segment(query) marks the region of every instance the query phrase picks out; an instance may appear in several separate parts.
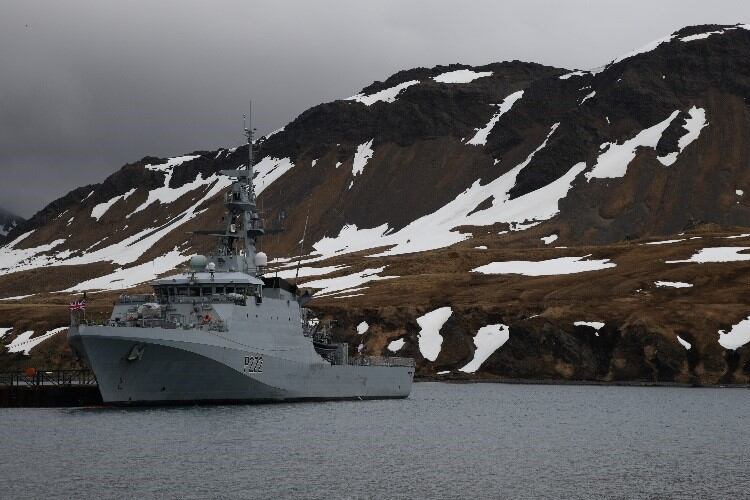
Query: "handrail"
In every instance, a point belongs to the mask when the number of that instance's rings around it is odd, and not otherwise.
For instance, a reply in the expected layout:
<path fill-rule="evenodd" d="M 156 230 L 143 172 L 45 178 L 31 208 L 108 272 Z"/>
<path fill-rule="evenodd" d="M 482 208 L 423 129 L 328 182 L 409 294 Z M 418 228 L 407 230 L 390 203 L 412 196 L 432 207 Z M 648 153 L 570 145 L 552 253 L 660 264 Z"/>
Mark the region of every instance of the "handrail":
<path fill-rule="evenodd" d="M 394 366 L 411 367 L 415 367 L 415 361 L 413 358 L 409 358 L 389 356 L 356 356 L 349 359 L 347 364 L 359 366 L 384 366 L 389 367 Z"/>
<path fill-rule="evenodd" d="M 19 371 L 15 372 L 0 372 L 0 386 L 62 386 L 85 385 L 98 385 L 93 371 L 85 369 L 72 370 L 33 370 L 32 373 Z"/>

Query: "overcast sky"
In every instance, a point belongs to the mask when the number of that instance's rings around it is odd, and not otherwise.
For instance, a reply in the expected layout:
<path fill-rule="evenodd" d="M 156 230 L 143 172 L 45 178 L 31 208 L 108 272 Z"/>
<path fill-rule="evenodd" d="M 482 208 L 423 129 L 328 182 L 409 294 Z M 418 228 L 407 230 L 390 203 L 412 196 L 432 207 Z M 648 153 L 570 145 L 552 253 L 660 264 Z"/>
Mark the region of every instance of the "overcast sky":
<path fill-rule="evenodd" d="M 750 22 L 750 1 L 639 0 L 619 1 L 590 0 L 450 1 L 210 1 L 67 1 L 0 0 L 0 206 L 28 217 L 54 199 L 81 185 L 99 182 L 126 163 L 148 155 L 165 156 L 242 143 L 241 116 L 252 97 L 255 123 L 261 133 L 278 128 L 314 104 L 350 96 L 374 80 L 382 80 L 400 69 L 458 62 L 475 65 L 517 59 L 570 68 L 592 68 L 688 24 Z"/>

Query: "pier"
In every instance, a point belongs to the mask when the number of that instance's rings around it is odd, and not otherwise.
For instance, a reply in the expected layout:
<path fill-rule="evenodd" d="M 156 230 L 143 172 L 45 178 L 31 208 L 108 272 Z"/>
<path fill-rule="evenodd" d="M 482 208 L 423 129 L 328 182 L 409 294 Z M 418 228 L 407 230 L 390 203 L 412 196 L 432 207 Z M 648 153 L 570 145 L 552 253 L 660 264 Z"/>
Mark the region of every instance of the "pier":
<path fill-rule="evenodd" d="M 24 371 L 0 373 L 0 407 L 61 407 L 92 406 L 101 405 L 102 401 L 95 376 L 90 370 L 39 370 L 30 367 Z"/>

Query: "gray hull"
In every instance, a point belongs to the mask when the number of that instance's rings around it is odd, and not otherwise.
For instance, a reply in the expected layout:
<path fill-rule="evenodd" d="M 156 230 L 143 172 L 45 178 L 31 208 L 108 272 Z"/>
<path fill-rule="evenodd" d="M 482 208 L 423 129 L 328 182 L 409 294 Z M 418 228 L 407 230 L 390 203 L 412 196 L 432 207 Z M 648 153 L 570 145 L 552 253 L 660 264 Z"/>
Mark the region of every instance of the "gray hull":
<path fill-rule="evenodd" d="M 371 398 L 405 398 L 410 393 L 414 371 L 414 367 L 386 366 L 330 365 L 311 350 L 254 348 L 248 345 L 240 346 L 228 336 L 201 331 L 170 330 L 143 328 L 116 328 L 104 326 L 80 326 L 71 328 L 68 341 L 86 360 L 96 375 L 103 400 L 108 403 L 121 404 L 183 403 L 196 402 L 255 402 Z"/>
<path fill-rule="evenodd" d="M 349 345 L 332 343 L 329 329 L 318 330 L 320 321 L 312 321 L 300 307 L 310 299 L 309 294 L 299 296 L 297 287 L 277 276 L 265 276 L 267 255 L 256 251 L 256 239 L 265 233 L 256 202 L 254 187 L 252 128 L 247 128 L 248 166 L 221 172 L 234 179 L 224 196 L 225 213 L 223 230 L 211 229 L 195 232 L 216 237 L 218 244 L 213 254 L 191 256 L 187 271 L 153 280 L 153 294 L 123 294 L 115 304 L 107 325 L 92 325 L 80 317 L 85 304 L 80 301 L 72 304 L 69 342 L 95 373 L 104 402 L 131 404 L 210 401 L 271 401 L 361 398 L 404 398 L 410 393 L 414 370 L 413 359 L 357 357 L 355 364 L 349 362 Z"/>

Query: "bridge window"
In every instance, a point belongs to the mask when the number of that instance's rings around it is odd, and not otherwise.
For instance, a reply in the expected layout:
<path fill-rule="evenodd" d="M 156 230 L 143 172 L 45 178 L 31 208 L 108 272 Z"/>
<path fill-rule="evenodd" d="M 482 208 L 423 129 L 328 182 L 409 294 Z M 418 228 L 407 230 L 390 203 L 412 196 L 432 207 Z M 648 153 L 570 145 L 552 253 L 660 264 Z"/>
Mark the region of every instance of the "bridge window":
<path fill-rule="evenodd" d="M 202 295 L 205 296 L 211 296 L 212 294 L 212 287 L 202 287 Z"/>
<path fill-rule="evenodd" d="M 226 289 L 226 293 L 229 294 L 235 293 L 235 290 L 233 286 L 227 286 Z"/>
<path fill-rule="evenodd" d="M 216 290 L 216 294 L 221 295 L 225 293 L 225 290 L 223 286 L 218 286 L 214 289 Z"/>
<path fill-rule="evenodd" d="M 188 288 L 186 287 L 177 287 L 177 295 L 180 296 L 187 296 L 188 294 Z"/>
<path fill-rule="evenodd" d="M 189 295 L 192 297 L 199 297 L 200 295 L 200 287 L 190 287 L 189 290 Z"/>

